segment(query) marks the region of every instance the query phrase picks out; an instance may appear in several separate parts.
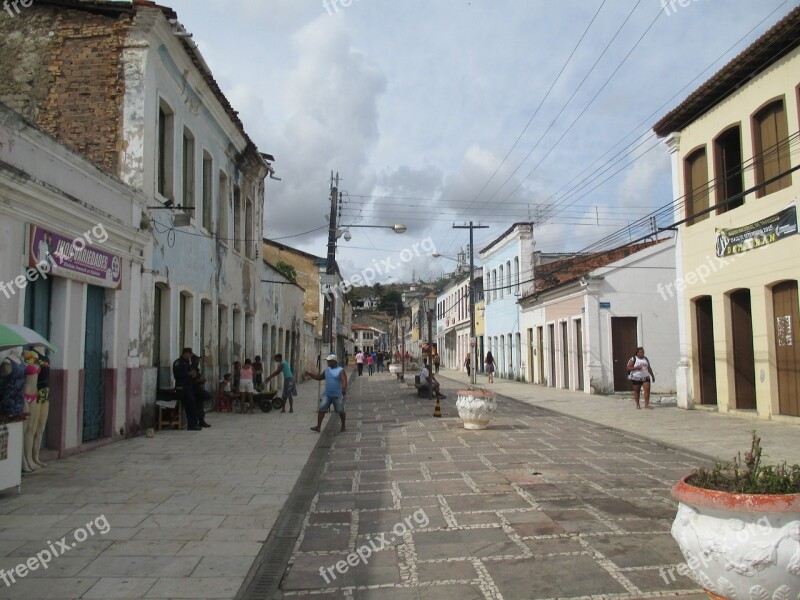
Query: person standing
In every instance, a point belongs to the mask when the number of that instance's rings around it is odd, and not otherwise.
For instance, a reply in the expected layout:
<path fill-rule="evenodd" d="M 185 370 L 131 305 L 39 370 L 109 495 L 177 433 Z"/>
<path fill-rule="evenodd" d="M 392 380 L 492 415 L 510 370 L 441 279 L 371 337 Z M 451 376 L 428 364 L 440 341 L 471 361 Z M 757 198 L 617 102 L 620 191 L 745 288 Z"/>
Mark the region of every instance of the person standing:
<path fill-rule="evenodd" d="M 253 361 L 254 377 L 253 384 L 254 382 L 254 388 L 260 391 L 263 385 L 263 363 L 260 355 L 257 355 Z"/>
<path fill-rule="evenodd" d="M 211 395 L 205 388 L 207 379 L 201 375 L 200 364 L 200 358 L 196 355 L 192 354 L 190 376 L 192 378 L 193 390 L 196 402 L 196 409 L 199 423 L 201 427 L 212 427 L 205 420 L 205 403 L 211 401 Z"/>
<path fill-rule="evenodd" d="M 485 367 L 486 373 L 488 377 L 488 383 L 494 383 L 495 361 L 491 351 L 488 351 L 486 357 L 485 363 Z"/>
<path fill-rule="evenodd" d="M 336 355 L 332 354 L 326 357 L 328 366 L 321 374 L 308 371 L 303 372 L 306 376 L 319 381 L 325 380 L 324 392 L 320 400 L 316 426 L 310 429 L 320 433 L 325 414 L 329 410 L 332 403 L 335 410 L 339 415 L 341 422 L 341 432 L 346 432 L 346 416 L 344 402 L 347 390 L 347 380 L 345 369 L 338 366 Z"/>
<path fill-rule="evenodd" d="M 440 356 L 437 352 L 437 354 L 435 354 L 433 360 L 435 373 L 438 374 L 440 369 L 441 359 L 440 360 Z"/>
<path fill-rule="evenodd" d="M 373 374 L 374 366 L 374 359 L 372 354 L 368 354 L 366 358 L 366 359 L 369 377 Z"/>
<path fill-rule="evenodd" d="M 377 353 L 377 372 L 382 374 L 383 370 L 385 357 L 384 356 L 384 351 L 383 353 L 382 351 Z"/>
<path fill-rule="evenodd" d="M 356 359 L 357 368 L 358 372 L 358 376 L 363 376 L 363 369 L 365 358 L 363 352 L 359 350 L 356 355 L 355 359 Z"/>
<path fill-rule="evenodd" d="M 177 388 L 181 389 L 181 398 L 183 402 L 183 408 L 186 414 L 187 420 L 187 429 L 191 431 L 201 431 L 202 427 L 198 417 L 198 413 L 196 409 L 196 401 L 191 373 L 192 369 L 191 363 L 192 349 L 187 347 L 183 349 L 181 356 L 172 363 L 173 374 Z"/>
<path fill-rule="evenodd" d="M 634 393 L 634 400 L 636 408 L 640 410 L 640 394 L 643 389 L 644 392 L 644 409 L 650 409 L 654 408 L 650 404 L 650 392 L 651 382 L 656 380 L 649 361 L 645 355 L 644 347 L 639 347 L 628 362 L 627 367 L 629 374 L 629 378 L 632 384 Z"/>
<path fill-rule="evenodd" d="M 240 375 L 240 384 L 239 389 L 241 396 L 240 404 L 241 408 L 241 414 L 244 414 L 245 404 L 249 404 L 249 414 L 253 414 L 254 400 L 254 385 L 255 369 L 250 359 L 246 357 L 245 364 L 241 366 Z"/>
<path fill-rule="evenodd" d="M 282 395 L 283 403 L 282 413 L 286 413 L 286 403 L 288 400 L 289 406 L 289 413 L 293 413 L 293 396 L 297 395 L 296 383 L 292 371 L 288 362 L 282 358 L 282 354 L 279 353 L 274 355 L 274 361 L 278 366 L 276 369 L 265 381 L 266 382 L 282 373 L 284 377 L 284 383 Z"/>
<path fill-rule="evenodd" d="M 468 376 L 472 375 L 471 374 L 471 357 L 470 353 L 467 353 L 465 358 L 464 365 L 465 368 Z"/>

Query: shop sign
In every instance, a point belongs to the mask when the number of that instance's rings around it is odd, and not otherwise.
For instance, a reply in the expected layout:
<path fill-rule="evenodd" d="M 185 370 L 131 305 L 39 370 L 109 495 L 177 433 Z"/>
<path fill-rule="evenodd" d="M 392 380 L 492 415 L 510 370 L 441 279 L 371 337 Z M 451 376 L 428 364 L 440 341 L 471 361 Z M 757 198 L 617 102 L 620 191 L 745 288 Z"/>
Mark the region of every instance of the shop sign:
<path fill-rule="evenodd" d="M 116 289 L 121 288 L 121 258 L 97 247 L 100 241 L 92 237 L 91 230 L 84 235 L 73 239 L 31 224 L 29 255 L 29 266 L 34 267 L 49 264 L 49 271 L 52 275 L 71 279 L 101 287 Z"/>
<path fill-rule="evenodd" d="M 798 228 L 796 205 L 793 204 L 786 209 L 754 223 L 737 228 L 716 228 L 716 256 L 718 257 L 738 255 L 751 250 L 772 244 L 789 236 L 797 234 Z"/>

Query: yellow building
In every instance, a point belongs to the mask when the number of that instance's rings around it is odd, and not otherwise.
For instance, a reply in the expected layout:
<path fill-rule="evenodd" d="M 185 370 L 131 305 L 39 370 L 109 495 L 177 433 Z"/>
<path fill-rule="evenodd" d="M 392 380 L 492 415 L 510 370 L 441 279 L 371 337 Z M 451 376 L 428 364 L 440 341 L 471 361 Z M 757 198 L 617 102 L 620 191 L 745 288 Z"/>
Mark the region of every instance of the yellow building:
<path fill-rule="evenodd" d="M 800 275 L 800 237 L 797 230 L 797 199 L 800 188 L 800 138 L 800 8 L 795 9 L 656 124 L 653 131 L 665 138 L 671 153 L 675 204 L 677 280 L 659 293 L 678 302 L 681 351 L 677 380 L 679 407 L 704 407 L 765 418 L 780 418 L 795 422 L 800 414 L 800 349 L 798 345 L 798 279 Z"/>

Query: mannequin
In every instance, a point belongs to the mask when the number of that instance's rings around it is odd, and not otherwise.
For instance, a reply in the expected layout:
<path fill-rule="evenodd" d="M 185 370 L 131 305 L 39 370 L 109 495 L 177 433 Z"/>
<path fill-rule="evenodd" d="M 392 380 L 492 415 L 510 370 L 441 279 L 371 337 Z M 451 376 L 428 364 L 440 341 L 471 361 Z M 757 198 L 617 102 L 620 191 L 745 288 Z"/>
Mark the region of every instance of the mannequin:
<path fill-rule="evenodd" d="M 7 353 L 5 358 L 0 366 L 0 415 L 8 417 L 14 417 L 24 412 L 24 407 L 23 390 L 25 382 L 25 373 L 26 369 L 20 353 L 18 349 L 14 348 Z"/>
<path fill-rule="evenodd" d="M 38 397 L 38 377 L 41 370 L 38 353 L 34 351 L 25 351 L 23 355 L 26 376 L 23 394 L 25 402 L 25 412 L 30 413 L 23 426 L 23 448 L 22 469 L 23 473 L 30 473 L 40 468 L 33 460 L 33 443 L 40 406 L 36 401 Z"/>
<path fill-rule="evenodd" d="M 38 396 L 35 403 L 38 404 L 38 417 L 35 423 L 32 451 L 32 459 L 35 464 L 40 467 L 47 467 L 46 463 L 42 462 L 39 457 L 43 433 L 46 427 L 50 407 L 49 398 L 49 374 L 50 368 L 48 355 L 43 345 L 34 347 L 40 358 L 39 363 L 41 370 L 39 374 L 37 382 Z"/>

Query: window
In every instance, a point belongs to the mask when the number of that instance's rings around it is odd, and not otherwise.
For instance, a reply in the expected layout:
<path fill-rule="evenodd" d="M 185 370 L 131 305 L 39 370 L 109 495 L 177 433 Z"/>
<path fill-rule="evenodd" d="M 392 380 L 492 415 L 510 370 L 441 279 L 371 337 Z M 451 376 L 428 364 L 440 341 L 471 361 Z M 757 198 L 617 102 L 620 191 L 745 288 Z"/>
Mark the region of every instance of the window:
<path fill-rule="evenodd" d="M 504 295 L 504 290 L 502 289 L 504 285 L 504 267 L 501 265 L 498 269 L 498 298 L 502 299 Z"/>
<path fill-rule="evenodd" d="M 174 114 L 167 104 L 162 101 L 159 106 L 158 121 L 158 170 L 157 177 L 158 193 L 165 198 L 170 199 L 174 199 L 174 172 Z"/>
<path fill-rule="evenodd" d="M 195 205 L 195 144 L 194 137 L 188 129 L 184 128 L 183 138 L 182 155 L 183 166 L 182 173 L 182 203 L 184 207 L 194 207 Z"/>
<path fill-rule="evenodd" d="M 514 260 L 514 293 L 519 296 L 520 274 L 520 264 L 519 257 L 515 257 Z"/>
<path fill-rule="evenodd" d="M 692 216 L 708 208 L 709 202 L 708 172 L 706 151 L 704 146 L 690 154 L 685 161 L 684 171 L 685 181 L 685 214 L 688 221 L 686 225 L 690 226 L 709 217 L 708 213 L 692 219 Z"/>
<path fill-rule="evenodd" d="M 512 295 L 513 291 L 512 285 L 513 285 L 511 265 L 511 261 L 506 261 L 506 285 L 507 289 L 505 293 L 507 295 Z"/>
<path fill-rule="evenodd" d="M 739 194 L 744 190 L 741 145 L 741 137 L 740 126 L 737 125 L 728 129 L 718 136 L 714 143 L 715 161 L 716 205 L 722 204 L 727 200 Z M 736 200 L 717 209 L 718 215 L 743 205 L 745 199 L 741 197 Z"/>
<path fill-rule="evenodd" d="M 247 259 L 253 259 L 255 256 L 255 243 L 253 209 L 253 202 L 248 198 L 245 204 L 245 230 L 244 237 L 246 238 L 245 243 L 245 251 Z"/>
<path fill-rule="evenodd" d="M 218 192 L 217 215 L 217 229 L 218 241 L 224 245 L 228 245 L 229 233 L 228 216 L 230 208 L 229 201 L 229 188 L 228 179 L 225 173 L 220 170 L 219 177 Z"/>
<path fill-rule="evenodd" d="M 788 139 L 788 123 L 783 100 L 777 100 L 760 110 L 753 119 L 754 149 L 756 184 L 761 184 L 772 179 L 785 172 L 790 168 L 790 147 Z M 791 175 L 788 174 L 760 189 L 755 193 L 758 198 L 786 188 L 791 185 Z"/>
<path fill-rule="evenodd" d="M 202 227 L 208 231 L 212 231 L 213 189 L 213 161 L 210 155 L 205 150 L 203 153 L 202 194 Z"/>
<path fill-rule="evenodd" d="M 241 253 L 242 243 L 241 236 L 241 199 L 240 188 L 234 184 L 233 207 L 234 231 L 234 251 Z"/>

